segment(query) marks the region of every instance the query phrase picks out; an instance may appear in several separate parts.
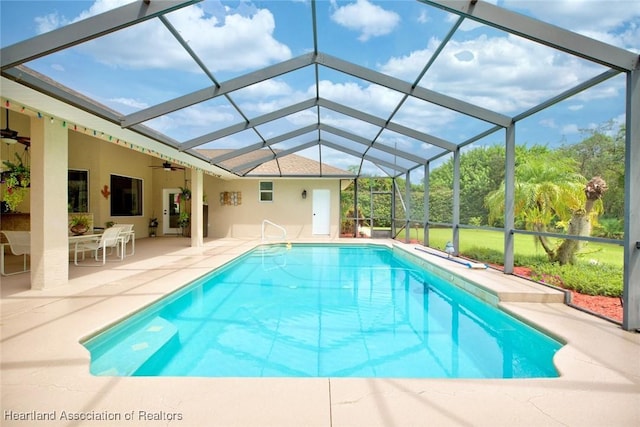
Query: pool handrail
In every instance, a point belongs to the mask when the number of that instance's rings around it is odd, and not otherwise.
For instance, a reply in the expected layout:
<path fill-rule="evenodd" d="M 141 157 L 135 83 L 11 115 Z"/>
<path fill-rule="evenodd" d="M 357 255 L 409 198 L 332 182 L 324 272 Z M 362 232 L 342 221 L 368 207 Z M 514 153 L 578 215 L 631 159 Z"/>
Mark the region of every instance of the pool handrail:
<path fill-rule="evenodd" d="M 266 226 L 267 224 L 279 229 L 283 232 L 282 239 L 282 240 L 286 241 L 287 236 L 286 229 L 283 227 L 273 222 L 266 219 L 264 219 L 262 223 L 262 241 L 269 240 L 266 238 L 271 237 L 280 237 L 278 236 L 267 236 L 265 233 Z"/>

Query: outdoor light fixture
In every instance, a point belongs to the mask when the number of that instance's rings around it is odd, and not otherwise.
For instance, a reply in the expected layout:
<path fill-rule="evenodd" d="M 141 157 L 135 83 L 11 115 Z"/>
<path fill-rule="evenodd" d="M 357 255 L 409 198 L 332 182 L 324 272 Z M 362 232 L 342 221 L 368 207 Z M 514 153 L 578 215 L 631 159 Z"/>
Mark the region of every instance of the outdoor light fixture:
<path fill-rule="evenodd" d="M 302 197 L 302 199 L 306 199 L 307 195 L 307 193 L 306 189 L 304 190 L 303 190 L 301 195 Z"/>

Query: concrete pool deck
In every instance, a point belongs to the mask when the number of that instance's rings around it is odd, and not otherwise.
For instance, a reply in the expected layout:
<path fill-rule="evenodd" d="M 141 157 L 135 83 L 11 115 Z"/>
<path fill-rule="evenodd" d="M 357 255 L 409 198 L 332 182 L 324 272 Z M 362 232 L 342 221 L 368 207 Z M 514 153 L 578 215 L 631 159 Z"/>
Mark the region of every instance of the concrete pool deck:
<path fill-rule="evenodd" d="M 474 270 L 428 254 L 423 255 L 438 265 L 502 293 L 501 307 L 568 342 L 555 356 L 560 378 L 516 380 L 288 378 L 238 378 L 94 377 L 89 374 L 89 354 L 78 341 L 254 247 L 259 241 L 232 239 L 208 240 L 203 248 L 191 248 L 186 238 L 150 238 L 137 240 L 135 256 L 125 258 L 124 262 L 110 261 L 103 267 L 70 267 L 69 284 L 50 290 L 30 291 L 28 273 L 1 278 L 1 425 L 8 426 L 256 426 L 640 426 L 640 334 L 622 331 L 620 326 L 564 305 L 553 290 L 491 270 Z M 415 245 L 396 244 L 415 253 Z M 540 299 L 547 302 L 519 302 Z M 73 420 L 81 417 L 95 420 Z"/>

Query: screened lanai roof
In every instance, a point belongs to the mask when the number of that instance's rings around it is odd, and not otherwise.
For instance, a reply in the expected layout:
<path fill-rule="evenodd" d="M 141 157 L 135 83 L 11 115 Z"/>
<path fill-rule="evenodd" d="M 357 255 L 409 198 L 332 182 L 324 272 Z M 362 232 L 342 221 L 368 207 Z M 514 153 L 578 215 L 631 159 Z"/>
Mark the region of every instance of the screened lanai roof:
<path fill-rule="evenodd" d="M 519 139 L 530 142 L 559 143 L 578 136 L 577 129 L 611 120 L 625 120 L 625 72 L 638 68 L 637 46 L 628 46 L 640 19 L 637 2 L 587 2 L 591 7 L 576 6 L 567 11 L 568 2 L 500 2 L 501 6 L 481 1 L 282 1 L 234 2 L 220 1 L 99 1 L 89 2 L 2 2 L 2 76 L 78 108 L 211 165 L 211 171 L 240 176 L 288 175 L 281 162 L 304 157 L 329 166 L 316 168 L 314 176 L 340 176 L 340 170 L 355 174 L 400 176 L 472 143 L 503 143 L 504 129 L 517 122 Z"/>

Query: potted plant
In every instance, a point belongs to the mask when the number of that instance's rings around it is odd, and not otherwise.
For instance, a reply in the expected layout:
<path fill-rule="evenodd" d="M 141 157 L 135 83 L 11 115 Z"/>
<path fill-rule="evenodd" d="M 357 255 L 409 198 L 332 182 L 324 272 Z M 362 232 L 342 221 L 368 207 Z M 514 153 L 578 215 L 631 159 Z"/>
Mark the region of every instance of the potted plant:
<path fill-rule="evenodd" d="M 149 221 L 149 235 L 150 237 L 154 237 L 156 236 L 157 228 L 159 224 L 157 217 L 152 217 Z"/>
<path fill-rule="evenodd" d="M 180 214 L 178 221 L 178 225 L 181 229 L 182 233 L 182 235 L 186 237 L 188 234 L 188 228 L 190 220 L 190 216 L 188 212 L 184 211 L 183 210 Z"/>
<path fill-rule="evenodd" d="M 90 217 L 86 215 L 72 215 L 69 222 L 70 226 L 70 231 L 75 235 L 80 235 L 85 233 L 89 230 L 92 221 Z"/>
<path fill-rule="evenodd" d="M 24 164 L 22 158 L 18 153 L 14 153 L 18 163 L 14 163 L 7 160 L 2 162 L 7 169 L 3 170 L 1 176 L 1 180 L 6 186 L 3 196 L 3 199 L 7 205 L 10 211 L 15 211 L 27 194 L 27 188 L 30 187 L 30 168 Z"/>

